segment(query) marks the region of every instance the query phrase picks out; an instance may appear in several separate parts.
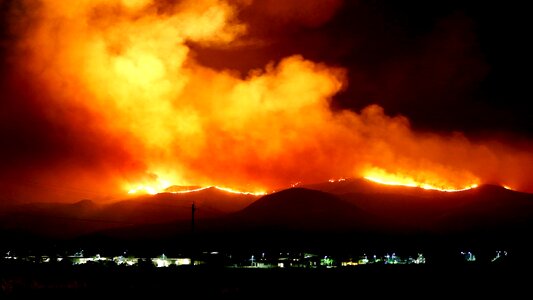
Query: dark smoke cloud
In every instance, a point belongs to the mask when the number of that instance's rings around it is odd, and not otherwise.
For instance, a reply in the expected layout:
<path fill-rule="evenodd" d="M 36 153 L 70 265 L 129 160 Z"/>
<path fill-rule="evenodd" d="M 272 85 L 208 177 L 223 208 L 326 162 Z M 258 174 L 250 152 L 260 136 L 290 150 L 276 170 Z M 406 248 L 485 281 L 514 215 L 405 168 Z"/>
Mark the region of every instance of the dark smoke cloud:
<path fill-rule="evenodd" d="M 258 33 L 264 43 L 252 43 L 239 49 L 198 49 L 198 59 L 210 67 L 238 69 L 244 73 L 248 70 L 261 67 L 269 61 L 297 53 L 309 59 L 348 68 L 350 81 L 344 93 L 337 95 L 333 104 L 341 108 L 358 110 L 372 103 L 380 104 L 391 114 L 400 113 L 409 117 L 416 129 L 435 131 L 462 131 L 472 137 L 489 132 L 516 132 L 529 137 L 533 137 L 533 127 L 525 99 L 531 94 L 523 74 L 528 72 L 526 38 L 527 30 L 525 13 L 527 9 L 521 4 L 500 5 L 478 1 L 381 1 L 346 1 L 336 10 L 331 19 L 323 22 L 321 26 L 312 28 L 296 23 L 287 28 L 261 14 L 260 10 L 243 13 L 244 17 L 258 15 L 262 16 L 257 23 L 265 24 Z"/>

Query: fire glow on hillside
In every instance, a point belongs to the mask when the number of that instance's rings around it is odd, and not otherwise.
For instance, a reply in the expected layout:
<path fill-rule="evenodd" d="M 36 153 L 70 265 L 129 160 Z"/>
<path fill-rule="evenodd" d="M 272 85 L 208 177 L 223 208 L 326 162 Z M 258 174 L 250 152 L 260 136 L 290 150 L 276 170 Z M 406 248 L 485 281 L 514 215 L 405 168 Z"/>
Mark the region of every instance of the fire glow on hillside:
<path fill-rule="evenodd" d="M 387 115 L 381 106 L 371 105 L 359 111 L 330 108 L 334 97 L 350 83 L 350 75 L 344 68 L 309 60 L 298 54 L 278 59 L 260 68 L 243 73 L 228 69 L 221 70 L 204 65 L 196 59 L 194 47 L 231 50 L 263 42 L 255 38 L 250 24 L 240 19 L 240 13 L 255 1 L 195 0 L 172 1 L 140 0 L 92 0 L 68 1 L 42 0 L 37 7 L 27 1 L 13 26 L 18 34 L 12 57 L 13 62 L 24 78 L 31 78 L 29 85 L 35 87 L 35 104 L 57 131 L 53 135 L 76 154 L 61 162 L 56 154 L 51 162 L 31 165 L 31 174 L 36 180 L 74 182 L 85 189 L 156 194 L 173 185 L 211 187 L 230 192 L 260 195 L 269 190 L 295 182 L 318 182 L 341 176 L 367 179 L 386 184 L 398 184 L 438 190 L 463 190 L 485 183 L 505 182 L 519 190 L 533 191 L 530 175 L 533 156 L 529 149 L 488 139 L 474 142 L 460 133 L 424 133 L 414 130 L 406 117 Z M 341 1 L 322 1 L 306 10 L 295 9 L 291 1 L 272 1 L 277 9 L 264 11 L 315 26 L 327 21 L 340 6 Z M 293 1 L 299 5 L 308 1 Z"/>
<path fill-rule="evenodd" d="M 458 185 L 459 183 L 454 183 L 438 176 L 427 175 L 418 180 L 412 177 L 400 174 L 392 174 L 380 169 L 374 168 L 366 173 L 364 177 L 366 179 L 378 183 L 388 185 L 393 185 L 411 187 L 416 187 L 428 190 L 434 190 L 446 192 L 454 192 L 467 190 L 478 187 L 477 179 L 472 179 L 471 183 L 461 183 L 464 185 Z"/>
<path fill-rule="evenodd" d="M 170 185 L 166 186 L 157 187 L 149 186 L 139 186 L 128 191 L 129 194 L 137 194 L 137 193 L 141 194 L 145 193 L 153 195 L 160 193 L 183 194 L 189 193 L 198 192 L 212 188 L 229 193 L 247 195 L 262 196 L 268 193 L 263 191 L 252 192 L 240 191 L 229 188 L 214 186 L 203 187 L 199 187 L 188 189 L 181 189 L 178 191 L 173 190 L 169 190 Z"/>

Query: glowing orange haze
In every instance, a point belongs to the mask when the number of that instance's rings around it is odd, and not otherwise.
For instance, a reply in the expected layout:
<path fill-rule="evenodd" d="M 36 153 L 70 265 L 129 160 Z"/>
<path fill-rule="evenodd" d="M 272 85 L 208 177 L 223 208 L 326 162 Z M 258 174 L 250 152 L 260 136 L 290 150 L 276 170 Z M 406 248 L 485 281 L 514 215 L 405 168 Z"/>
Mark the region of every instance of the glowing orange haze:
<path fill-rule="evenodd" d="M 91 125 L 109 136 L 121 138 L 116 142 L 137 162 L 128 174 L 113 174 L 109 180 L 115 190 L 160 191 L 171 185 L 221 186 L 252 192 L 268 191 L 297 182 L 311 182 L 343 177 L 365 177 L 377 180 L 444 189 L 461 189 L 484 183 L 505 184 L 515 189 L 533 191 L 529 169 L 533 164 L 531 152 L 491 141 L 475 144 L 459 134 L 443 135 L 413 132 L 407 119 L 401 116 L 388 117 L 380 106 L 372 105 L 358 113 L 351 111 L 332 111 L 329 106 L 330 99 L 347 84 L 345 70 L 310 61 L 298 55 L 285 58 L 244 75 L 231 70 L 217 71 L 198 64 L 188 44 L 193 43 L 216 47 L 238 47 L 239 38 L 246 33 L 247 27 L 236 19 L 237 10 L 248 1 L 188 0 L 162 6 L 151 0 L 79 0 L 73 1 L 45 0 L 32 17 L 30 26 L 18 49 L 27 55 L 18 63 L 38 81 L 44 91 L 53 95 L 49 107 L 80 108 L 88 111 L 93 121 Z M 57 122 L 75 122 L 75 116 L 59 116 Z"/>

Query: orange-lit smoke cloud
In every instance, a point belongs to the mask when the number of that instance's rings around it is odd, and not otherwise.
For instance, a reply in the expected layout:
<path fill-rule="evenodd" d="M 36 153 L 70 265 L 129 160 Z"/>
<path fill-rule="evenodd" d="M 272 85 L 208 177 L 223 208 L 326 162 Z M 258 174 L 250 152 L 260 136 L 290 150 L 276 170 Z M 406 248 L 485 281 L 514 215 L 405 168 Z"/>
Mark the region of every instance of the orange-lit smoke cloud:
<path fill-rule="evenodd" d="M 492 141 L 472 143 L 460 134 L 442 135 L 413 132 L 406 117 L 388 117 L 380 106 L 370 106 L 359 112 L 330 110 L 329 102 L 349 81 L 343 69 L 307 60 L 296 54 L 243 75 L 231 70 L 217 71 L 198 64 L 189 45 L 194 43 L 209 47 L 237 47 L 239 39 L 249 32 L 247 25 L 238 20 L 238 11 L 251 1 L 189 0 L 169 3 L 151 0 L 80 0 L 74 1 L 44 0 L 40 4 L 27 8 L 29 12 L 17 24 L 22 24 L 16 58 L 17 65 L 31 76 L 33 84 L 46 96 L 47 104 L 42 104 L 52 122 L 91 127 L 97 144 L 100 137 L 122 151 L 125 162 L 121 172 L 87 175 L 113 184 L 105 188 L 121 191 L 140 185 L 216 185 L 251 191 L 270 190 L 297 182 L 310 182 L 342 177 L 359 177 L 378 173 L 395 174 L 438 186 L 459 188 L 477 183 L 502 183 L 517 189 L 533 191 L 528 166 L 533 165 L 531 152 Z M 313 20 L 313 12 L 305 12 L 295 20 L 311 26 L 325 21 L 323 13 Z M 274 9 L 275 0 L 264 3 L 268 13 L 291 14 L 293 7 Z M 77 112 L 84 111 L 85 118 L 80 122 Z M 330 1 L 332 7 L 339 7 L 339 1 Z M 110 158 L 102 154 L 102 163 Z"/>

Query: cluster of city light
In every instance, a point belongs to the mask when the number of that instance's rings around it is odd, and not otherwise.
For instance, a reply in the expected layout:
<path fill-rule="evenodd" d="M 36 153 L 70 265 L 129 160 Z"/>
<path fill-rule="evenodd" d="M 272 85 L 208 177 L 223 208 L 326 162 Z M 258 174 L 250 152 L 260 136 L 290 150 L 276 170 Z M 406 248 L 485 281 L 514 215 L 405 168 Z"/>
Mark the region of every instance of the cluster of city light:
<path fill-rule="evenodd" d="M 326 268 L 349 267 L 370 264 L 389 264 L 393 265 L 400 264 L 426 264 L 426 259 L 423 254 L 419 252 L 415 257 L 401 257 L 394 253 L 381 256 L 375 255 L 369 256 L 365 255 L 340 259 L 330 255 L 321 256 L 317 254 L 307 253 L 279 253 L 279 255 L 272 254 L 266 255 L 263 253 L 260 255 L 253 255 L 243 264 L 238 267 L 251 268 Z"/>
<path fill-rule="evenodd" d="M 326 268 L 347 267 L 371 264 L 386 264 L 390 265 L 413 264 L 427 264 L 426 259 L 423 254 L 419 252 L 416 256 L 401 257 L 393 253 L 388 253 L 384 255 L 364 255 L 340 259 L 328 255 L 324 256 L 310 253 L 279 253 L 279 255 L 271 253 L 267 255 L 264 252 L 259 255 L 252 255 L 247 258 L 232 260 L 232 254 L 225 254 L 218 252 L 204 252 L 193 261 L 190 257 L 168 257 L 164 254 L 151 258 L 143 258 L 122 255 L 110 257 L 105 257 L 98 254 L 91 256 L 84 255 L 83 250 L 73 255 L 63 257 L 57 256 L 18 256 L 8 251 L 3 258 L 5 260 L 12 260 L 36 263 L 46 263 L 67 261 L 74 265 L 83 265 L 89 263 L 113 263 L 120 266 L 137 266 L 141 261 L 150 263 L 155 267 L 163 268 L 173 266 L 201 265 L 208 263 L 208 260 L 203 260 L 209 256 L 218 256 L 223 255 L 231 260 L 225 267 L 250 268 L 317 268 L 322 267 Z M 461 251 L 460 254 L 463 260 L 467 262 L 475 262 L 478 260 L 472 251 Z M 497 250 L 494 257 L 489 261 L 492 263 L 503 259 L 509 255 L 507 251 L 503 250 Z"/>
<path fill-rule="evenodd" d="M 347 260 L 341 262 L 341 266 L 355 266 L 369 264 L 425 264 L 426 260 L 422 253 L 418 253 L 416 258 L 410 257 L 406 258 L 402 258 L 398 256 L 394 253 L 390 254 L 387 254 L 381 258 L 376 255 L 370 256 L 365 255 L 361 256 L 358 260 L 352 259 Z"/>
<path fill-rule="evenodd" d="M 113 263 L 119 266 L 134 266 L 138 265 L 141 258 L 130 256 L 126 257 L 122 255 L 111 257 L 106 257 L 99 254 L 92 256 L 84 256 L 82 251 L 73 255 L 64 257 L 35 256 L 26 256 L 19 257 L 8 252 L 4 259 L 11 260 L 18 260 L 36 263 L 51 263 L 52 261 L 61 262 L 65 260 L 70 262 L 73 265 L 84 265 L 88 263 Z M 173 258 L 168 258 L 164 253 L 163 255 L 153 258 L 147 258 L 146 260 L 150 261 L 155 267 L 168 267 L 172 265 L 180 266 L 185 265 L 192 265 L 192 259 L 187 257 Z"/>
<path fill-rule="evenodd" d="M 477 260 L 476 256 L 473 252 L 469 251 L 461 251 L 460 253 L 466 262 L 476 262 Z M 505 250 L 498 250 L 495 252 L 495 256 L 489 261 L 492 263 L 493 263 L 504 258 L 508 256 L 508 252 Z"/>
<path fill-rule="evenodd" d="M 494 262 L 507 256 L 509 252 L 505 251 L 498 250 L 497 252 L 496 250 L 496 254 L 495 257 L 491 259 L 491 262 Z"/>
<path fill-rule="evenodd" d="M 461 251 L 461 255 L 463 255 L 464 259 L 469 262 L 474 262 L 476 261 L 476 257 L 473 253 L 469 251 L 465 252 Z"/>
<path fill-rule="evenodd" d="M 162 255 L 156 258 L 151 259 L 151 260 L 156 267 L 168 267 L 172 265 L 180 266 L 181 265 L 191 265 L 193 261 L 189 258 L 169 258 L 164 254 L 162 254 Z"/>

